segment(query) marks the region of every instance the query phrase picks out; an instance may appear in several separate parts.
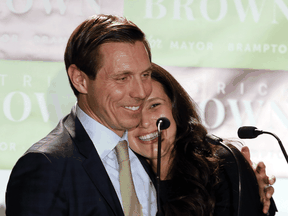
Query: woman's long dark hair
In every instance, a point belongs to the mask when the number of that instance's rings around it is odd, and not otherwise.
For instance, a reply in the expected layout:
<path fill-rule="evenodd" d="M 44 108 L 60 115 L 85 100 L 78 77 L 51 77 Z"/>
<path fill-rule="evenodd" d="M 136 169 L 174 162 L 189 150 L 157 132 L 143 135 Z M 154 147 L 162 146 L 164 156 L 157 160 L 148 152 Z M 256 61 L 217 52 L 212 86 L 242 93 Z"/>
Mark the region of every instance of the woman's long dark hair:
<path fill-rule="evenodd" d="M 195 103 L 188 94 L 172 75 L 164 69 L 156 64 L 153 64 L 152 79 L 157 81 L 162 84 L 165 92 L 171 100 L 173 116 L 177 126 L 177 132 L 171 159 L 172 161 L 168 177 L 171 182 L 171 197 L 168 203 L 164 206 L 165 216 L 179 215 L 212 216 L 215 203 L 213 192 L 213 188 L 217 182 L 217 174 L 219 169 L 218 160 L 214 155 L 214 150 L 212 146 L 204 140 L 207 133 L 206 129 L 201 123 L 200 117 L 197 111 Z"/>

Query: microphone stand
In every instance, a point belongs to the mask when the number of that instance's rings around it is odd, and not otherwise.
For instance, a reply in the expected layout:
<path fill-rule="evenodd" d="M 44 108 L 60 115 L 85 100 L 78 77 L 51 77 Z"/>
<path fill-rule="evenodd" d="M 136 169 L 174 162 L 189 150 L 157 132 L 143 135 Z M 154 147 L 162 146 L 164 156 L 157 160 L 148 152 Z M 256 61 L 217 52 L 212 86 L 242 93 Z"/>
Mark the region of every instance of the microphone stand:
<path fill-rule="evenodd" d="M 261 131 L 263 133 L 272 135 L 275 139 L 276 138 L 279 144 L 285 158 L 288 164 L 288 157 L 284 147 L 280 139 L 279 138 L 279 137 L 272 133 L 271 132 Z"/>
<path fill-rule="evenodd" d="M 169 128 L 170 124 L 170 121 L 166 117 L 162 117 L 157 120 L 156 124 L 158 131 L 158 144 L 157 161 L 157 174 L 156 178 L 157 182 L 156 181 L 157 199 L 157 207 L 158 211 L 156 215 L 159 216 L 163 216 L 162 207 L 161 209 L 160 200 L 160 177 L 161 171 L 160 173 L 161 161 L 161 130 L 163 130 Z"/>
<path fill-rule="evenodd" d="M 157 182 L 157 207 L 158 211 L 156 215 L 159 216 L 163 216 L 162 211 L 160 203 L 160 175 L 161 171 L 160 173 L 161 161 L 161 131 L 160 126 L 162 122 L 161 121 L 158 125 L 158 144 L 157 161 L 157 174 L 156 178 Z"/>
<path fill-rule="evenodd" d="M 239 185 L 238 194 L 238 204 L 237 215 L 240 216 L 241 203 L 242 191 L 242 186 L 241 169 L 240 164 L 237 157 L 236 156 L 230 147 L 223 143 L 223 139 L 214 135 L 215 134 L 207 134 L 206 137 L 206 141 L 214 145 L 219 145 L 219 144 L 228 150 L 233 156 L 235 160 L 238 170 L 238 187 Z"/>

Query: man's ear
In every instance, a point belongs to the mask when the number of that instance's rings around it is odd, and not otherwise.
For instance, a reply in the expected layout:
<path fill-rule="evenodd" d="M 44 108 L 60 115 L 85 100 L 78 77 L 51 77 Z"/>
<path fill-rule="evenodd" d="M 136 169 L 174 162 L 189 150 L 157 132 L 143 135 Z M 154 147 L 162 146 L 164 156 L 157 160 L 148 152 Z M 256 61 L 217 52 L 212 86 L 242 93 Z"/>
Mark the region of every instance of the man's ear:
<path fill-rule="evenodd" d="M 88 78 L 86 74 L 79 69 L 78 68 L 75 64 L 73 64 L 69 66 L 68 70 L 68 74 L 71 81 L 73 85 L 80 93 L 85 94 L 87 93 L 87 80 Z"/>

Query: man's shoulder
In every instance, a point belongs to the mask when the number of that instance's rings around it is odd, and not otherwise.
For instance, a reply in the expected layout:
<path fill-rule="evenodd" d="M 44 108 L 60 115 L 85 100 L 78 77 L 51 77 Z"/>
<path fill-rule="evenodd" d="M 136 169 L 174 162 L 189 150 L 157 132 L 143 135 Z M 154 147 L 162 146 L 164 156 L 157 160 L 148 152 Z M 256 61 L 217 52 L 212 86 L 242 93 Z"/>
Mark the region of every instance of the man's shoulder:
<path fill-rule="evenodd" d="M 50 155 L 56 157 L 68 157 L 72 155 L 74 150 L 75 146 L 69 132 L 67 130 L 64 125 L 66 120 L 67 120 L 68 115 L 67 117 L 63 118 L 53 130 L 46 136 L 37 142 L 32 145 L 26 152 L 25 154 L 34 153 L 40 153 Z"/>

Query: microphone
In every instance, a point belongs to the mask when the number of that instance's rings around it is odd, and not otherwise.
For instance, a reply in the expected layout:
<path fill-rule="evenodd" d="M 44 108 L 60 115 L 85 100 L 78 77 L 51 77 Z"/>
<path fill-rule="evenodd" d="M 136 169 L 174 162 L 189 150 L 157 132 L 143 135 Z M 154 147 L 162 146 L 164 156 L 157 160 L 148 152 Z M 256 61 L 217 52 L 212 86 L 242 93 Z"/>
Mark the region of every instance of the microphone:
<path fill-rule="evenodd" d="M 223 139 L 214 135 L 215 134 L 206 134 L 205 140 L 209 143 L 210 143 L 214 145 L 220 145 L 227 149 L 233 156 L 235 160 L 238 170 L 238 204 L 237 215 L 240 216 L 241 204 L 243 203 L 241 202 L 242 196 L 242 185 L 241 170 L 240 161 L 239 163 L 238 159 L 230 147 L 223 143 Z"/>
<path fill-rule="evenodd" d="M 251 126 L 243 126 L 238 129 L 238 137 L 242 139 L 249 139 L 256 138 L 258 135 L 263 134 L 269 134 L 276 138 L 278 142 L 284 156 L 288 164 L 288 157 L 285 149 L 279 137 L 274 134 L 270 132 L 259 130 L 255 127 Z"/>
<path fill-rule="evenodd" d="M 170 124 L 170 122 L 166 117 L 162 117 L 158 119 L 156 123 L 158 129 L 159 127 L 159 122 L 160 124 L 160 130 L 164 130 L 168 128 L 169 128 Z"/>
<path fill-rule="evenodd" d="M 258 135 L 263 134 L 263 131 L 259 130 L 255 127 L 251 126 L 243 126 L 238 129 L 238 137 L 242 139 L 245 139 L 256 138 Z"/>
<path fill-rule="evenodd" d="M 157 182 L 157 207 L 158 211 L 156 215 L 159 216 L 163 216 L 162 210 L 160 204 L 160 176 L 161 158 L 161 130 L 165 130 L 165 129 L 169 128 L 170 124 L 170 120 L 165 117 L 162 117 L 157 120 L 156 125 L 158 129 L 158 144 L 157 161 L 157 174 L 156 178 Z"/>

